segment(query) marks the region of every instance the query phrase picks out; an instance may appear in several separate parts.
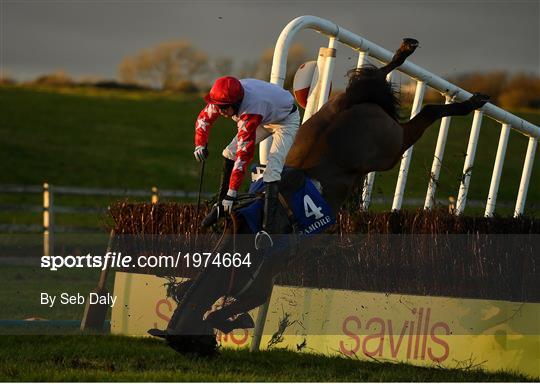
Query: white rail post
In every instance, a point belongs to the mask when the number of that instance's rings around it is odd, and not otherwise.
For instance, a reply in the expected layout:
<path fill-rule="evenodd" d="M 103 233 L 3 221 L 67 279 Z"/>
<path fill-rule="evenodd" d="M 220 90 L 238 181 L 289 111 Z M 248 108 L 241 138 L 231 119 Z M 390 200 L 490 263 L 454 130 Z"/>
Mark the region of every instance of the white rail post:
<path fill-rule="evenodd" d="M 366 64 L 369 53 L 370 52 L 364 51 L 359 51 L 357 64 L 356 68 L 360 68 Z"/>
<path fill-rule="evenodd" d="M 465 208 L 466 204 L 468 189 L 472 172 L 472 168 L 474 164 L 475 153 L 477 147 L 479 134 L 483 115 L 482 111 L 476 109 L 474 116 L 470 134 L 466 156 L 464 164 L 458 197 L 455 212 L 456 216 L 462 214 Z"/>
<path fill-rule="evenodd" d="M 451 116 L 445 116 L 441 120 L 437 142 L 431 169 L 429 182 L 424 205 L 424 209 L 431 209 L 435 202 L 435 197 L 436 189 L 439 178 L 447 139 L 448 131 L 451 120 Z M 447 94 L 445 104 L 450 104 L 452 99 Z"/>
<path fill-rule="evenodd" d="M 375 179 L 376 172 L 374 171 L 367 174 L 364 179 L 362 198 L 362 211 L 368 211 L 369 207 L 371 203 L 372 192 Z M 391 83 L 393 82 L 393 78 L 394 70 L 387 75 L 387 81 Z M 359 62 L 360 65 L 360 59 Z"/>
<path fill-rule="evenodd" d="M 45 182 L 43 185 L 43 252 L 44 256 L 53 256 L 54 252 L 54 197 L 53 193 L 52 186 Z"/>
<path fill-rule="evenodd" d="M 495 209 L 497 196 L 506 152 L 509 135 L 511 127 L 509 124 L 502 124 L 500 137 L 494 166 L 487 200 L 486 202 L 485 217 L 492 217 L 494 213 Z"/>
<path fill-rule="evenodd" d="M 537 148 L 538 140 L 533 137 L 530 137 L 529 140 L 523 169 L 520 184 L 518 195 L 514 212 L 514 217 L 522 215 L 524 211 L 528 188 L 533 166 L 535 154 Z"/>
<path fill-rule="evenodd" d="M 318 54 L 316 67 L 311 81 L 310 88 L 304 113 L 302 123 L 304 123 L 314 114 L 318 111 L 320 97 L 321 91 L 321 85 L 325 67 L 326 63 L 326 52 L 327 48 L 321 47 Z"/>
<path fill-rule="evenodd" d="M 396 211 L 401 209 L 408 172 L 412 156 L 413 146 L 412 146 L 403 154 L 401 163 L 392 206 L 392 211 Z M 426 87 L 426 83 L 422 81 L 418 81 L 417 83 L 413 105 L 411 112 L 411 120 L 421 109 Z"/>
<path fill-rule="evenodd" d="M 375 177 L 375 172 L 372 172 L 365 176 L 364 180 L 362 196 L 362 208 L 364 211 L 368 211 L 371 200 L 371 195 Z M 361 68 L 367 62 L 368 52 L 364 51 L 360 51 L 358 57 L 357 68 Z"/>
<path fill-rule="evenodd" d="M 303 122 L 304 122 L 321 108 L 328 99 L 336 54 L 335 43 L 336 45 L 336 39 L 330 36 L 328 48 L 320 48 L 316 70 L 318 71 L 317 84 L 314 84 L 315 74 L 310 87 L 317 86 L 316 90 L 309 95 L 304 115 Z M 250 347 L 250 351 L 258 351 L 262 337 L 265 322 L 271 297 L 271 294 L 267 301 L 259 307 L 259 310 L 255 324 L 253 338 Z M 315 104 L 317 107 L 313 108 Z"/>
<path fill-rule="evenodd" d="M 330 37 L 329 40 L 328 48 L 320 50 L 324 53 L 324 65 L 322 73 L 322 77 L 320 80 L 320 91 L 318 103 L 317 107 L 317 111 L 321 109 L 324 104 L 325 104 L 329 97 L 330 90 L 335 63 L 336 53 L 335 44 L 336 46 L 336 41 L 335 37 Z"/>
<path fill-rule="evenodd" d="M 151 189 L 152 192 L 151 197 L 151 203 L 153 204 L 157 204 L 159 200 L 159 195 L 158 188 L 155 186 L 154 185 Z"/>

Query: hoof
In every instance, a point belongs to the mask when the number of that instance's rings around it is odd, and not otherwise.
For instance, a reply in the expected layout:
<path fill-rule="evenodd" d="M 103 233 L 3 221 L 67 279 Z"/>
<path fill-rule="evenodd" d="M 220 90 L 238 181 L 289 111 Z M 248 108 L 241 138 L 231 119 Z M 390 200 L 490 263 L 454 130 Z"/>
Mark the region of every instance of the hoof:
<path fill-rule="evenodd" d="M 219 354 L 217 341 L 215 335 L 167 335 L 166 339 L 169 346 L 180 354 L 193 355 L 201 357 L 214 357 Z"/>
<path fill-rule="evenodd" d="M 406 57 L 410 56 L 417 48 L 419 44 L 418 40 L 410 38 L 404 38 L 402 42 L 400 47 L 397 52 L 400 56 L 402 55 Z"/>
<path fill-rule="evenodd" d="M 167 333 L 166 330 L 162 330 L 155 328 L 151 328 L 146 332 L 152 336 L 165 339 L 167 337 Z"/>
<path fill-rule="evenodd" d="M 471 97 L 466 101 L 470 104 L 472 109 L 475 110 L 480 108 L 486 104 L 490 99 L 491 98 L 487 95 L 479 93 L 474 93 L 472 97 Z"/>
<path fill-rule="evenodd" d="M 411 38 L 404 38 L 402 42 L 402 46 L 406 46 L 408 49 L 412 49 L 412 50 L 416 49 L 419 45 L 419 41 L 415 39 Z"/>

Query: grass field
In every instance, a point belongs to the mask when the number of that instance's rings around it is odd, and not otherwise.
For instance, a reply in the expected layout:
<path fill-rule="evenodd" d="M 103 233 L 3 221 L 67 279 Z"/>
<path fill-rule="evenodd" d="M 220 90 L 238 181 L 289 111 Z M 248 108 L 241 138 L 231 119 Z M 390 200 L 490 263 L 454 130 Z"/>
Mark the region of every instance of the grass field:
<path fill-rule="evenodd" d="M 63 292 L 80 292 L 84 294 L 91 292 L 96 287 L 100 273 L 99 269 L 80 268 L 62 269 L 53 272 L 36 266 L 17 266 L 1 265 L 0 270 L 0 279 L 2 283 L 2 292 L 0 296 L 0 305 L 2 309 L 0 319 L 24 319 L 34 317 L 52 320 L 82 320 L 84 305 L 56 305 L 52 308 L 40 304 L 40 293 L 44 291 L 52 295 L 58 295 Z M 113 291 L 114 274 L 110 274 L 107 286 L 109 293 Z M 110 309 L 107 317 L 110 318 Z"/>
<path fill-rule="evenodd" d="M 0 160 L 5 170 L 0 176 L 0 184 L 39 185 L 46 181 L 54 185 L 150 189 L 153 184 L 163 189 L 181 189 L 197 191 L 199 166 L 193 159 L 193 127 L 197 114 L 203 106 L 201 97 L 169 94 L 72 89 L 56 90 L 4 86 L 0 88 L 0 133 L 3 139 L 0 145 Z M 471 120 L 471 116 L 454 118 L 450 130 L 437 196 L 444 199 L 451 195 L 456 196 L 461 176 Z M 499 124 L 490 119 L 484 119 L 470 186 L 469 199 L 486 200 L 499 136 Z M 428 130 L 415 147 L 405 195 L 406 198 L 421 198 L 425 196 L 438 130 L 437 124 Z M 517 194 L 527 141 L 525 137 L 513 131 L 509 141 L 498 201 L 514 203 Z M 204 189 L 210 191 L 216 190 L 221 166 L 221 150 L 236 132 L 232 121 L 219 119 L 213 129 L 209 147 L 211 155 L 206 168 Z M 392 171 L 377 174 L 373 196 L 392 198 L 398 165 Z M 105 208 L 111 199 L 65 196 L 57 196 L 56 201 L 59 205 L 87 205 Z M 538 150 L 527 201 L 538 204 L 540 200 L 540 171 Z M 40 215 L 22 216 L 0 211 L 0 223 L 40 223 Z M 0 195 L 0 204 L 39 204 L 41 196 Z M 99 225 L 104 218 L 85 219 L 71 215 L 59 215 L 59 225 Z M 518 115 L 536 124 L 540 124 L 540 112 L 525 112 Z M 510 214 L 512 207 L 499 209 L 498 214 Z M 483 213 L 482 208 L 467 210 L 469 214 Z M 528 214 L 537 214 L 534 210 L 528 209 Z"/>
<path fill-rule="evenodd" d="M 149 189 L 153 184 L 163 189 L 197 190 L 199 166 L 192 157 L 194 121 L 203 104 L 201 97 L 166 94 L 75 89 L 54 90 L 17 87 L 0 87 L 0 135 L 0 158 L 4 171 L 0 175 L 0 184 L 38 185 L 46 181 L 54 185 Z M 498 381 L 524 381 L 526 377 L 504 373 L 487 373 L 472 369 L 430 369 L 386 363 L 368 362 L 275 350 L 252 354 L 245 351 L 225 350 L 217 360 L 206 360 L 184 357 L 175 353 L 158 340 L 89 335 L 39 336 L 1 335 L 0 340 L 0 380 L 7 381 L 90 381 L 94 380 L 167 381 Z M 86 293 L 95 287 L 99 271 L 86 269 L 51 272 L 34 267 L 1 265 L 2 292 L 0 296 L 1 319 L 19 319 L 35 317 L 63 320 L 81 320 L 83 306 L 58 306 L 52 311 L 37 304 L 39 292 L 45 287 L 53 294 L 76 289 Z M 444 198 L 457 194 L 471 118 L 454 118 L 451 128 L 437 195 Z M 499 124 L 487 120 L 482 128 L 476 162 L 470 187 L 469 199 L 486 200 L 498 139 Z M 405 197 L 424 198 L 438 127 L 432 127 L 415 147 Z M 513 132 L 510 138 L 498 201 L 514 201 L 517 194 L 527 139 Z M 205 190 L 212 191 L 216 188 L 221 167 L 221 150 L 236 132 L 232 121 L 220 120 L 214 128 L 210 144 L 211 156 L 206 167 Z M 106 226 L 106 214 L 57 214 L 57 225 Z M 60 196 L 55 197 L 58 205 L 104 208 L 114 199 L 102 197 Z M 22 212 L 0 211 L 0 223 L 41 224 L 41 212 Z M 376 197 L 393 195 L 397 168 L 377 176 L 374 192 Z M 0 205 L 41 205 L 41 195 L 0 194 Z M 527 201 L 538 204 L 540 198 L 540 168 L 538 152 Z M 540 112 L 518 113 L 535 124 L 540 124 Z M 470 209 L 467 213 L 481 213 L 483 209 Z M 497 211 L 502 214 L 511 213 L 510 208 Z"/>
<path fill-rule="evenodd" d="M 509 382 L 531 380 L 527 377 L 506 373 L 489 373 L 476 369 L 453 369 L 423 368 L 402 364 L 360 361 L 356 360 L 280 350 L 274 350 L 252 353 L 245 350 L 223 350 L 221 355 L 214 359 L 205 359 L 182 356 L 170 349 L 161 340 L 108 336 L 42 336 L 39 340 L 40 347 L 36 349 L 36 338 L 28 336 L 1 336 L 0 341 L 0 381 L 196 381 L 272 381 L 276 382 L 291 381 L 315 381 L 319 382 L 352 381 L 394 381 L 407 382 L 411 381 L 450 382 L 500 381 Z"/>

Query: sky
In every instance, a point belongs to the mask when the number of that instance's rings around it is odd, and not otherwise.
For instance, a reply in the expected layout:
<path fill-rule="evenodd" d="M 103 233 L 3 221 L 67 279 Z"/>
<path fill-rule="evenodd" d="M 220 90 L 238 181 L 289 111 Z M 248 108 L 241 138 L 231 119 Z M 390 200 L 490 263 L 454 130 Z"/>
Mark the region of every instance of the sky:
<path fill-rule="evenodd" d="M 298 15 L 313 15 L 327 19 L 389 50 L 395 50 L 403 37 L 414 37 L 420 41 L 420 47 L 410 60 L 433 73 L 446 77 L 472 71 L 506 70 L 512 72 L 524 71 L 540 76 L 540 0 L 518 1 L 317 1 L 99 1 L 0 0 L 1 23 L 0 60 L 2 73 L 20 80 L 25 80 L 61 69 L 75 77 L 116 78 L 118 66 L 123 58 L 164 41 L 187 39 L 211 57 L 231 57 L 239 68 L 242 61 L 256 60 L 266 48 L 273 47 L 283 27 Z M 338 45 L 336 72 L 334 76 L 338 83 L 347 69 L 356 65 L 357 56 L 346 46 Z M 308 30 L 300 32 L 297 41 L 305 45 L 310 56 L 316 57 L 319 46 L 327 46 L 327 37 Z"/>

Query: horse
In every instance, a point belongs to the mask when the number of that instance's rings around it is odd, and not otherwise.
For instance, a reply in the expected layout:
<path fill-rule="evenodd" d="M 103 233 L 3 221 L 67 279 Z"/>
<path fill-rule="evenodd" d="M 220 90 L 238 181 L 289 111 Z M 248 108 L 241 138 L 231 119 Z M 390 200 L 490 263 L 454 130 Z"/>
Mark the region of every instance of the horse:
<path fill-rule="evenodd" d="M 425 105 L 417 115 L 404 123 L 399 122 L 399 102 L 391 83 L 386 80 L 388 73 L 402 65 L 418 46 L 418 40 L 405 38 L 388 64 L 379 68 L 370 65 L 348 71 L 349 81 L 345 91 L 333 97 L 316 113 L 301 126 L 286 159 L 285 166 L 288 170 L 283 172 L 279 189 L 281 194 L 286 196 L 301 184 L 306 177 L 317 181 L 320 185 L 321 194 L 334 212 L 338 211 L 356 185 L 370 172 L 390 170 L 399 162 L 406 150 L 419 140 L 425 130 L 437 120 L 445 116 L 466 115 L 482 107 L 489 99 L 488 95 L 476 94 L 464 102 L 441 105 Z M 253 268 L 220 268 L 209 266 L 200 273 L 198 277 L 184 284 L 178 295 L 178 305 L 165 331 L 149 330 L 150 334 L 165 338 L 170 346 L 179 352 L 212 355 L 217 352 L 215 329 L 227 334 L 234 329 L 251 328 L 255 325 L 247 312 L 266 302 L 271 293 L 274 278 L 299 253 L 282 248 L 269 253 L 268 249 L 257 251 L 245 242 L 236 251 L 241 253 L 252 252 L 255 264 Z M 227 219 L 229 235 L 242 235 L 251 233 L 245 221 L 233 214 Z M 280 227 L 278 232 L 292 237 L 293 226 L 285 203 L 278 215 Z M 232 303 L 212 312 L 208 312 L 214 303 L 225 296 L 235 299 Z M 231 246 L 230 239 L 222 244 L 221 250 Z"/>

